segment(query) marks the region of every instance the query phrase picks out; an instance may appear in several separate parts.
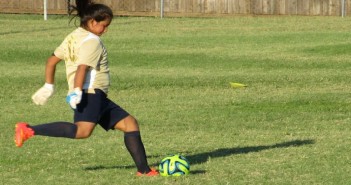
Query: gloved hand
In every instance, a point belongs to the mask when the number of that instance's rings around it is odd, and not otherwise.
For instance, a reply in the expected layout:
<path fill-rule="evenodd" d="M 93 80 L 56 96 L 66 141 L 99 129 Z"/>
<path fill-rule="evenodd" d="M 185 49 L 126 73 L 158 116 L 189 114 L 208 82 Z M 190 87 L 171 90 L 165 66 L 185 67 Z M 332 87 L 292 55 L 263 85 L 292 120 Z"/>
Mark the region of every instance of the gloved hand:
<path fill-rule="evenodd" d="M 42 87 L 34 93 L 32 97 L 31 97 L 33 101 L 36 105 L 44 105 L 53 94 L 54 92 L 54 85 L 52 84 L 45 83 L 43 87 Z"/>
<path fill-rule="evenodd" d="M 77 103 L 78 105 L 81 101 L 82 97 L 82 90 L 79 88 L 75 88 L 73 92 L 69 94 L 66 98 L 66 102 L 69 104 L 72 109 L 76 109 L 77 107 Z"/>

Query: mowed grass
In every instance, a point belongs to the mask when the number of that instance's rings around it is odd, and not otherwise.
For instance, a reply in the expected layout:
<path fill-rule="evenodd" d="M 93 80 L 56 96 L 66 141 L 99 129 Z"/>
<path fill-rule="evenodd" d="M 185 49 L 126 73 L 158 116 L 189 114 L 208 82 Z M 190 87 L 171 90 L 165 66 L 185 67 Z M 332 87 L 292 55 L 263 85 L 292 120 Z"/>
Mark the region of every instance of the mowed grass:
<path fill-rule="evenodd" d="M 16 148 L 13 141 L 15 123 L 21 121 L 37 124 L 58 121 L 72 121 L 72 112 L 65 102 L 66 86 L 64 64 L 57 67 L 55 96 L 44 106 L 35 106 L 29 97 L 44 83 L 44 69 L 46 60 L 69 32 L 76 28 L 72 22 L 69 26 L 67 16 L 49 16 L 49 21 L 43 21 L 40 15 L 0 15 L 0 81 L 1 85 L 0 94 L 1 109 L 0 120 L 0 184 L 152 184 L 308 184 L 350 184 L 351 163 L 350 159 L 351 145 L 350 125 L 351 109 L 350 83 L 351 31 L 350 18 L 330 17 L 244 17 L 222 18 L 114 18 L 107 34 L 102 37 L 109 54 L 112 83 L 109 96 L 136 117 L 139 121 L 150 165 L 155 166 L 168 154 L 182 154 L 191 162 L 191 174 L 180 178 L 164 177 L 142 178 L 135 177 L 136 169 L 123 143 L 123 133 L 116 131 L 106 132 L 98 126 L 90 138 L 83 140 L 75 140 L 37 136 L 27 141 L 22 148 Z M 229 82 L 243 83 L 249 87 L 236 89 L 230 87 Z"/>

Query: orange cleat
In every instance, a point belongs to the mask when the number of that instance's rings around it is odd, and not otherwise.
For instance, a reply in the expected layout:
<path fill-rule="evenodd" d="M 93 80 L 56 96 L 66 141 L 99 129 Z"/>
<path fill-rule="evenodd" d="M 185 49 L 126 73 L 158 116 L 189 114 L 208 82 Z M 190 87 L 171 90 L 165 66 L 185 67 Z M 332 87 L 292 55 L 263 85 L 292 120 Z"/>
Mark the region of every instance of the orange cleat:
<path fill-rule="evenodd" d="M 157 170 L 153 169 L 151 169 L 151 171 L 145 174 L 141 173 L 142 172 L 137 172 L 137 174 L 135 175 L 140 176 L 158 176 L 159 174 L 159 172 Z"/>
<path fill-rule="evenodd" d="M 21 122 L 20 122 L 16 124 L 15 131 L 15 143 L 17 147 L 21 147 L 26 140 L 33 136 L 34 136 L 34 131 L 30 128 L 29 128 L 27 123 Z"/>

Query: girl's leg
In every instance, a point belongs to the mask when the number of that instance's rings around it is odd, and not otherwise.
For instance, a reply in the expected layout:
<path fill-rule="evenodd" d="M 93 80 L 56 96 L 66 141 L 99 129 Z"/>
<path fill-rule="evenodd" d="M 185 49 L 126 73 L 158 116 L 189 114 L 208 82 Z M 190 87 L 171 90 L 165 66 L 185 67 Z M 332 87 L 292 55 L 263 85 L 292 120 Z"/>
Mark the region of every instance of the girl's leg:
<path fill-rule="evenodd" d="M 28 125 L 28 128 L 32 129 L 34 131 L 34 135 L 48 136 L 51 137 L 59 137 L 70 138 L 74 139 L 76 137 L 77 127 L 76 125 L 68 122 L 51 122 L 53 123 L 49 123 L 32 126 Z"/>
<path fill-rule="evenodd" d="M 96 125 L 96 124 L 91 122 L 87 122 L 79 121 L 81 122 L 76 122 L 75 125 L 77 125 L 77 130 L 75 138 L 78 139 L 82 139 L 90 137 L 90 136 L 92 133 Z"/>
<path fill-rule="evenodd" d="M 130 115 L 120 121 L 115 125 L 115 129 L 116 129 L 120 130 L 124 132 L 128 132 L 139 131 L 139 127 L 137 121 L 133 116 Z"/>
<path fill-rule="evenodd" d="M 18 147 L 22 146 L 24 141 L 35 135 L 39 135 L 53 137 L 59 137 L 75 139 L 79 139 L 86 138 L 90 136 L 95 127 L 95 123 L 85 122 L 78 122 L 75 124 L 67 122 L 51 122 L 53 123 L 48 123 L 39 125 L 31 126 L 26 123 L 18 123 L 16 124 L 15 137 L 15 142 Z"/>
<path fill-rule="evenodd" d="M 79 121 L 81 122 L 76 122 L 75 124 L 67 122 L 57 122 L 39 125 L 33 126 L 27 126 L 30 128 L 34 131 L 34 135 L 38 135 L 54 137 L 60 137 L 76 139 L 80 139 L 87 138 L 90 136 L 94 129 L 96 124 L 95 123 L 87 122 Z"/>
<path fill-rule="evenodd" d="M 124 142 L 136 165 L 138 170 L 138 174 L 148 174 L 151 170 L 148 165 L 148 162 L 147 162 L 145 149 L 141 139 L 139 128 L 138 124 L 135 118 L 129 115 L 129 116 L 120 121 L 115 125 L 115 129 L 121 130 L 125 133 L 124 138 Z"/>

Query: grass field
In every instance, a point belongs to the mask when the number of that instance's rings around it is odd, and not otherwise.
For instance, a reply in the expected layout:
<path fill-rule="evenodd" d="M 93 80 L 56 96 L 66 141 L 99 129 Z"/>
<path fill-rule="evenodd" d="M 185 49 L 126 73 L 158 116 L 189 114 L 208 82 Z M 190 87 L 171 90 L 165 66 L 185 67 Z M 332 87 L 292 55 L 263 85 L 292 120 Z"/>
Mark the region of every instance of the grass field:
<path fill-rule="evenodd" d="M 351 184 L 351 163 L 350 159 L 351 131 L 350 59 L 351 55 L 351 18 L 326 17 L 247 17 L 194 19 L 190 18 L 118 18 L 114 20 L 107 34 L 102 37 L 109 53 L 112 83 L 109 97 L 125 108 L 139 120 L 150 164 L 156 166 L 162 158 L 170 154 L 182 154 L 191 162 L 191 175 L 177 178 L 156 177 L 152 178 L 135 178 L 136 169 L 123 143 L 123 133 L 116 131 L 105 132 L 98 126 L 90 138 L 85 140 L 75 140 L 37 136 L 27 141 L 22 148 L 16 148 L 13 141 L 14 126 L 19 120 L 37 124 L 55 121 L 72 121 L 72 112 L 65 102 L 66 86 L 64 64 L 59 65 L 56 76 L 56 93 L 46 106 L 35 106 L 29 97 L 44 83 L 44 68 L 46 59 L 60 43 L 75 27 L 72 22 L 69 26 L 67 16 L 49 16 L 49 21 L 43 21 L 42 16 L 30 15 L 0 15 L 0 100 L 1 104 L 0 125 L 0 184 L 8 185 L 17 184 L 94 184 L 98 185 L 117 184 L 187 184 L 191 185 L 236 184 Z M 231 88 L 229 82 L 246 83 L 247 88 Z"/>

